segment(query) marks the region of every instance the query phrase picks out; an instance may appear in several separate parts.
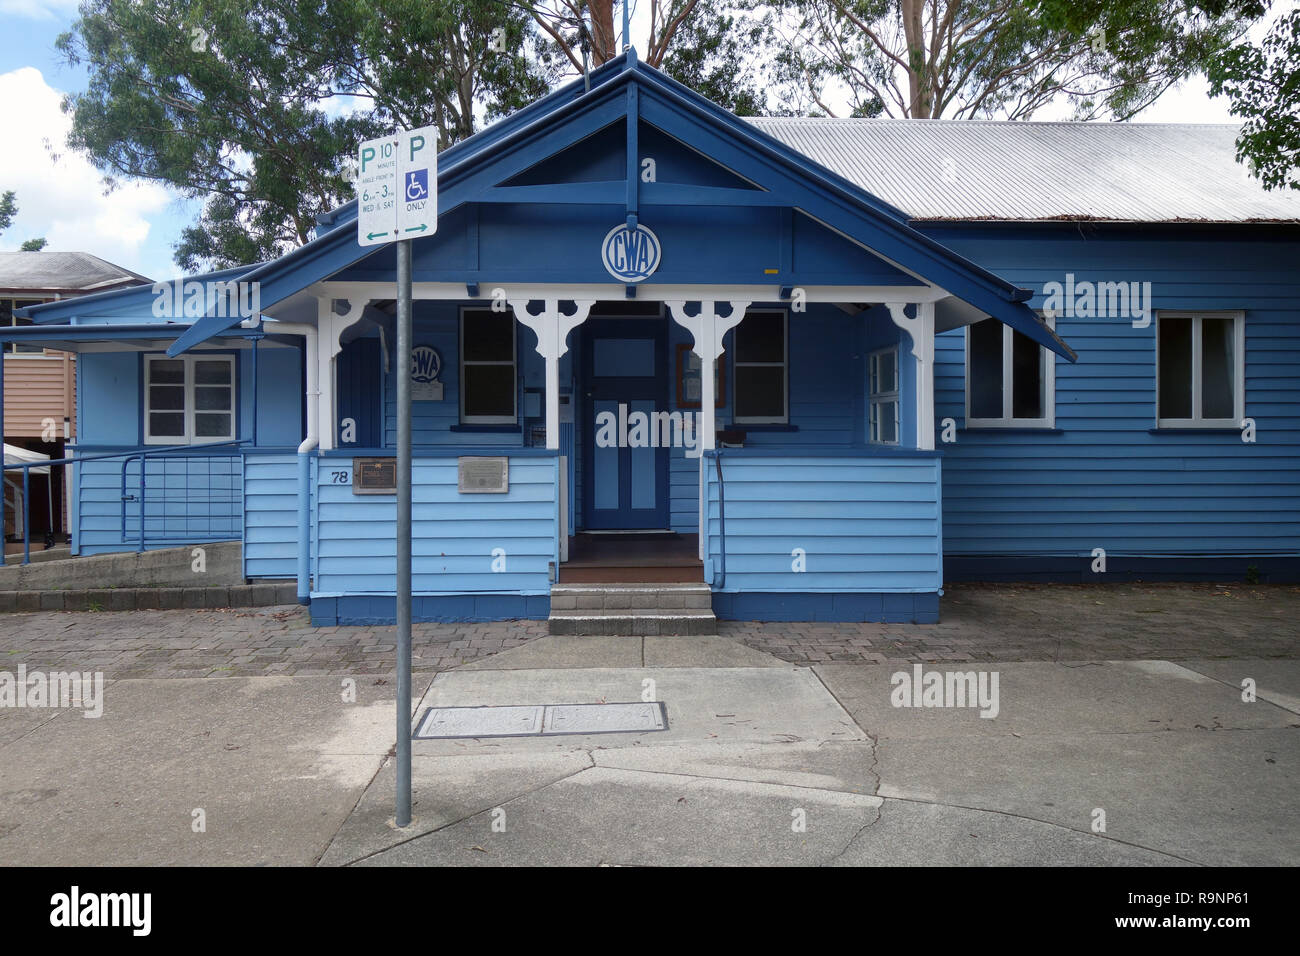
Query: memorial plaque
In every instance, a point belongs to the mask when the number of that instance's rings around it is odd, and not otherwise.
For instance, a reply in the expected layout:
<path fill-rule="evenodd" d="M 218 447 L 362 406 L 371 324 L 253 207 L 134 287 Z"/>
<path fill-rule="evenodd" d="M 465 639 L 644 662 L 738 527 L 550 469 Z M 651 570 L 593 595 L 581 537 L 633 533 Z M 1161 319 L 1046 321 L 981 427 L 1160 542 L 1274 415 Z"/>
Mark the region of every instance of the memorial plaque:
<path fill-rule="evenodd" d="M 419 739 L 433 739 L 537 735 L 542 731 L 544 705 L 531 706 L 498 706 L 430 708 L 413 736 Z"/>
<path fill-rule="evenodd" d="M 508 476 L 509 472 L 508 457 L 462 457 L 458 459 L 458 491 L 462 493 L 507 493 L 509 486 Z"/>
<path fill-rule="evenodd" d="M 357 495 L 378 494 L 395 494 L 397 485 L 396 462 L 395 458 L 354 458 L 353 463 L 353 493 Z"/>

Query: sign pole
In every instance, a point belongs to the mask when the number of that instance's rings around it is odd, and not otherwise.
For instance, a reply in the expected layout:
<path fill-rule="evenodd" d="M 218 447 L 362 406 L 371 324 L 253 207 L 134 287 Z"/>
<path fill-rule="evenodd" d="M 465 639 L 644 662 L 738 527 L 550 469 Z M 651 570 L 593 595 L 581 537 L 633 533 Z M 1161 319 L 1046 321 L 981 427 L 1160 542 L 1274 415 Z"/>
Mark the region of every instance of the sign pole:
<path fill-rule="evenodd" d="M 412 414 L 411 391 L 412 357 L 412 293 L 411 240 L 396 241 L 397 319 L 397 436 L 396 573 L 397 673 L 397 718 L 396 735 L 397 779 L 395 825 L 401 829 L 410 825 L 412 800 L 411 755 L 412 729 L 411 725 L 412 513 Z"/>

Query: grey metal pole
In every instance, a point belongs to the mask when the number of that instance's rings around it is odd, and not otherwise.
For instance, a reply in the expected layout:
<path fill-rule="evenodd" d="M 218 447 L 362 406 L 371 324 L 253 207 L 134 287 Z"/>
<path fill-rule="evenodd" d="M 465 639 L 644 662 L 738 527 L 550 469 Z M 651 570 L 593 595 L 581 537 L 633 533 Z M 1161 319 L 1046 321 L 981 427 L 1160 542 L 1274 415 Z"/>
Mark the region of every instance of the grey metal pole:
<path fill-rule="evenodd" d="M 411 661 L 412 467 L 412 412 L 410 387 L 412 364 L 412 300 L 411 245 L 409 239 L 396 242 L 397 314 L 397 463 L 396 576 L 397 667 L 397 715 L 396 730 L 397 782 L 395 823 L 397 827 L 407 827 L 411 821 L 412 788 L 411 775 Z"/>

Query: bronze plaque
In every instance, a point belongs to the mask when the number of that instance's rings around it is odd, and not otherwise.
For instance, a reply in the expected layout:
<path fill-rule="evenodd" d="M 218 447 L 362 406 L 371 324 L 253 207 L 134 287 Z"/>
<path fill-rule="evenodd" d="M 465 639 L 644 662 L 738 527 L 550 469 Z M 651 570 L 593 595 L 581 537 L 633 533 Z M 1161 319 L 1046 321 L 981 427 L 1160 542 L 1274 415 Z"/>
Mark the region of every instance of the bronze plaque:
<path fill-rule="evenodd" d="M 397 487 L 396 462 L 395 458 L 355 458 L 353 462 L 353 493 L 358 495 L 371 494 L 395 494 Z"/>

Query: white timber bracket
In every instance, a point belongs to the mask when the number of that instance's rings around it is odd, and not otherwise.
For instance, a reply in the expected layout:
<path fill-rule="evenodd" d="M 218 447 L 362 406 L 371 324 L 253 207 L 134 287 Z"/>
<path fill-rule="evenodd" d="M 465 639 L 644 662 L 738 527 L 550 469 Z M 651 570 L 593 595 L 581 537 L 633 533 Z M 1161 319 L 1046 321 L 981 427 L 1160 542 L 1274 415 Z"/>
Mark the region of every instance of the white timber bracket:
<path fill-rule="evenodd" d="M 922 450 L 933 450 L 935 446 L 934 425 L 934 379 L 933 375 L 934 339 L 934 302 L 914 303 L 915 317 L 909 317 L 905 311 L 907 303 L 889 301 L 886 306 L 892 319 L 897 326 L 909 335 L 912 343 L 911 350 L 916 362 L 916 447 Z"/>

